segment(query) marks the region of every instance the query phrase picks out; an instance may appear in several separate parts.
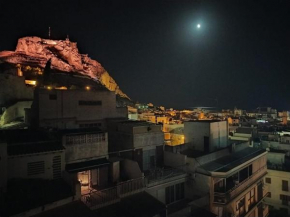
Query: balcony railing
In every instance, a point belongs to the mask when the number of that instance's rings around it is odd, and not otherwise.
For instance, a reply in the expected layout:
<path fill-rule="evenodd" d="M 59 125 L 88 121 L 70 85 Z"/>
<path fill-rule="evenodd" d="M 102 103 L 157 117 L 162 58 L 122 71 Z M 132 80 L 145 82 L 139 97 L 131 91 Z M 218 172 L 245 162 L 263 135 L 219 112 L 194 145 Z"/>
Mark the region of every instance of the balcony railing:
<path fill-rule="evenodd" d="M 146 182 L 146 184 L 150 184 L 159 182 L 163 180 L 169 179 L 169 178 L 181 175 L 186 175 L 186 174 L 185 170 L 184 172 L 185 166 L 179 166 L 181 167 L 173 168 L 168 168 L 164 169 L 162 168 L 158 168 L 151 171 L 145 176 Z"/>
<path fill-rule="evenodd" d="M 269 206 L 264 204 L 263 211 L 263 217 L 267 217 L 269 214 Z"/>
<path fill-rule="evenodd" d="M 121 198 L 135 194 L 143 191 L 145 186 L 144 183 L 144 177 L 140 178 L 126 181 L 121 183 L 114 187 L 98 191 L 93 191 L 87 194 L 83 195 L 82 195 L 81 199 L 89 208 L 93 209 L 97 209 L 117 202 L 121 200 L 119 199 Z"/>
<path fill-rule="evenodd" d="M 214 192 L 214 203 L 225 204 L 237 195 L 243 191 L 258 180 L 259 179 L 266 175 L 267 171 L 267 165 L 265 165 L 255 172 L 249 177 L 238 184 L 237 185 L 226 192 L 224 193 Z"/>

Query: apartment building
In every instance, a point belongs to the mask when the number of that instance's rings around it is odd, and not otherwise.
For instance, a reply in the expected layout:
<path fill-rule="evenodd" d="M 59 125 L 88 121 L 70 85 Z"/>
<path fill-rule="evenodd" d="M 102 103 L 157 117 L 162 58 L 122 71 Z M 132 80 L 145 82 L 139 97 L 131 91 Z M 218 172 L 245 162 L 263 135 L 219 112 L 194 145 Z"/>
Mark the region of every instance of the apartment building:
<path fill-rule="evenodd" d="M 163 164 L 164 135 L 161 129 L 161 125 L 158 125 L 142 121 L 127 121 L 109 120 L 108 126 L 109 144 L 109 152 L 119 152 L 119 155 L 124 158 L 133 160 L 138 162 L 140 169 L 144 171 L 152 169 L 159 165 Z"/>
<path fill-rule="evenodd" d="M 116 98 L 115 93 L 110 91 L 101 89 L 102 90 L 80 89 L 74 90 L 62 89 L 64 90 L 57 89 L 39 88 L 35 90 L 35 95 L 31 111 L 31 120 L 33 126 L 45 128 L 68 129 L 81 128 L 98 127 L 105 130 L 106 126 L 105 118 L 115 118 L 120 117 L 127 118 L 127 108 L 123 107 L 117 107 Z"/>

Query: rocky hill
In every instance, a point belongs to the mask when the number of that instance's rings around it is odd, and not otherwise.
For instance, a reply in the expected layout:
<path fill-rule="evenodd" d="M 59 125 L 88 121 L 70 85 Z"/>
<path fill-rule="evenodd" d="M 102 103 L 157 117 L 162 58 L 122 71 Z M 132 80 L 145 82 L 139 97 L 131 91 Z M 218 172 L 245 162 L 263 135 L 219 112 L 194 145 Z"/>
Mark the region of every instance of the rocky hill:
<path fill-rule="evenodd" d="M 58 40 L 44 39 L 37 37 L 25 37 L 19 39 L 17 46 L 15 51 L 4 51 L 0 52 L 0 64 L 5 64 L 14 65 L 15 67 L 24 66 L 33 67 L 38 69 L 43 70 L 48 60 L 51 59 L 51 68 L 60 71 L 68 73 L 77 73 L 88 76 L 93 79 L 100 82 L 104 86 L 111 91 L 115 91 L 116 94 L 123 98 L 130 99 L 126 94 L 122 92 L 116 82 L 102 66 L 99 62 L 93 60 L 85 54 L 80 54 L 77 47 L 77 43 L 72 42 L 68 39 L 64 40 Z"/>

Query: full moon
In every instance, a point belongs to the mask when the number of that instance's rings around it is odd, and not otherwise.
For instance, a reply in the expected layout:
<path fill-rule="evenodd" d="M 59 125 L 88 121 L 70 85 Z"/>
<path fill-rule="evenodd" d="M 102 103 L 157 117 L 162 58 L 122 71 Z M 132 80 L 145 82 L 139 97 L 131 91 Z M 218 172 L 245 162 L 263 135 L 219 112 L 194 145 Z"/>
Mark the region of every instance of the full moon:
<path fill-rule="evenodd" d="M 202 26 L 199 24 L 197 24 L 197 28 L 200 28 Z"/>

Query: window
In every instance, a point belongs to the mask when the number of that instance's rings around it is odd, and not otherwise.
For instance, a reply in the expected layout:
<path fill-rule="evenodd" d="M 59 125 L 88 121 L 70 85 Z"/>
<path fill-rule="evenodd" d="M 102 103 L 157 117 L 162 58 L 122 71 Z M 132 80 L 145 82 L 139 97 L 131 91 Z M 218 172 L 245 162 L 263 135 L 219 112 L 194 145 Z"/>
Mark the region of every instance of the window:
<path fill-rule="evenodd" d="M 282 205 L 287 205 L 288 207 L 289 196 L 285 195 L 280 195 L 280 200 L 282 200 Z"/>
<path fill-rule="evenodd" d="M 79 103 L 79 105 L 84 106 L 101 106 L 102 105 L 102 101 L 88 101 L 80 100 Z"/>
<path fill-rule="evenodd" d="M 254 204 L 255 200 L 255 188 L 251 189 L 251 191 L 249 193 L 248 206 L 250 206 Z"/>
<path fill-rule="evenodd" d="M 169 204 L 174 202 L 177 201 L 181 200 L 185 198 L 184 183 L 180 183 L 175 185 L 167 187 L 166 186 L 165 192 L 166 200 L 166 204 Z"/>
<path fill-rule="evenodd" d="M 165 195 L 166 197 L 166 204 L 170 204 L 170 203 L 174 202 L 174 185 L 172 186 L 166 187 L 166 193 L 165 191 L 166 195 Z"/>
<path fill-rule="evenodd" d="M 55 94 L 49 94 L 49 99 L 52 100 L 57 100 L 57 95 Z"/>
<path fill-rule="evenodd" d="M 265 178 L 265 182 L 269 184 L 271 184 L 271 178 Z"/>
<path fill-rule="evenodd" d="M 284 180 L 282 180 L 282 190 L 284 191 L 288 191 L 288 181 Z"/>
<path fill-rule="evenodd" d="M 45 171 L 45 162 L 43 161 L 39 161 L 37 162 L 31 162 L 27 164 L 27 172 L 28 176 L 36 175 L 41 174 L 43 174 Z"/>
<path fill-rule="evenodd" d="M 237 201 L 236 206 L 236 212 L 237 216 L 243 216 L 243 215 L 245 212 L 245 198 L 240 199 L 242 200 Z"/>
<path fill-rule="evenodd" d="M 176 193 L 176 200 L 179 200 L 184 199 L 184 183 L 180 183 L 175 185 Z"/>
<path fill-rule="evenodd" d="M 267 197 L 271 198 L 271 192 L 268 192 L 268 193 Z"/>

